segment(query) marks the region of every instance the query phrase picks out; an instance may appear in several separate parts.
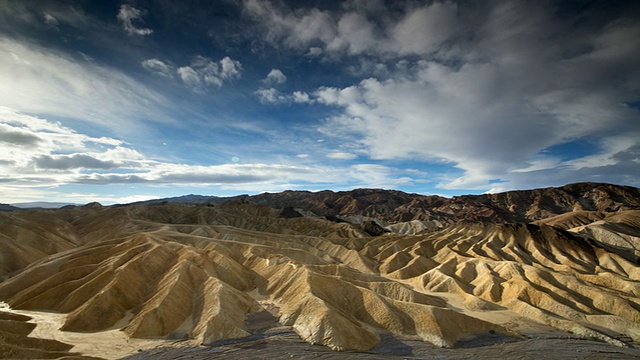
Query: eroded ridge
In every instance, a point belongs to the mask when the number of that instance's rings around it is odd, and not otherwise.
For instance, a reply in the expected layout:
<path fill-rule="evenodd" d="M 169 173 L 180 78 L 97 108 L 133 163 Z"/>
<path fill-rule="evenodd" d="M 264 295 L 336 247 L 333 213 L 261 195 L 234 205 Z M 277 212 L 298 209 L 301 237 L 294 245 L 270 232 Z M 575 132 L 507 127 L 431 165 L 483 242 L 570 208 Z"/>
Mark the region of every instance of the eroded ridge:
<path fill-rule="evenodd" d="M 245 203 L 209 207 L 181 205 L 77 208 L 46 212 L 50 219 L 41 225 L 41 234 L 53 234 L 60 250 L 23 260 L 30 263 L 18 272 L 5 271 L 6 281 L 0 283 L 0 298 L 16 309 L 47 310 L 67 314 L 62 330 L 75 332 L 102 331 L 117 328 L 134 338 L 189 339 L 207 345 L 221 340 L 245 337 L 258 330 L 246 322 L 252 315 L 267 311 L 280 321 L 273 326 L 289 326 L 304 340 L 339 350 L 369 350 L 379 342 L 381 331 L 416 337 L 442 347 L 453 347 L 463 336 L 486 333 L 522 334 L 532 329 L 554 329 L 623 346 L 630 341 L 640 341 L 640 271 L 633 257 L 640 211 L 628 211 L 614 215 L 584 214 L 568 221 L 556 219 L 548 224 L 460 224 L 411 235 L 393 234 L 371 237 L 358 226 L 312 217 L 282 218 L 280 210 Z M 15 248 L 21 244 L 20 236 L 7 235 Z M 616 230 L 624 240 L 610 240 Z M 37 243 L 53 241 L 42 235 Z"/>

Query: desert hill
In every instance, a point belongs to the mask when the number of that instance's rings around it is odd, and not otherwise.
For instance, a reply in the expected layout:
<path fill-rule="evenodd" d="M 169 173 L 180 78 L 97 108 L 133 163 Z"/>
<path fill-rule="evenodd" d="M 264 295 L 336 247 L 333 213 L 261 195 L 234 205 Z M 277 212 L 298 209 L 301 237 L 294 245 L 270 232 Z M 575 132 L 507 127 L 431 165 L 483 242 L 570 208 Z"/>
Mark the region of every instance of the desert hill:
<path fill-rule="evenodd" d="M 335 192 L 326 190 L 317 192 L 303 191 L 286 191 L 278 193 L 265 193 L 252 196 L 244 195 L 227 198 L 191 195 L 180 197 L 139 202 L 132 205 L 144 205 L 177 202 L 195 204 L 220 204 L 228 202 L 243 201 L 264 205 L 279 209 L 290 207 L 333 219 L 342 219 L 352 222 L 370 218 L 387 225 L 415 220 L 429 223 L 428 227 L 448 225 L 461 221 L 469 221 L 499 223 L 528 222 L 574 211 L 610 211 L 640 209 L 640 189 L 632 187 L 597 183 L 577 183 L 560 187 L 515 191 L 493 194 L 456 196 L 451 198 L 405 193 L 400 191 L 376 189 L 358 189 L 350 191 Z"/>
<path fill-rule="evenodd" d="M 464 337 L 498 334 L 518 339 L 540 333 L 568 334 L 624 347 L 640 342 L 640 272 L 639 261 L 640 217 L 638 189 L 599 184 L 580 184 L 567 187 L 462 198 L 468 207 L 454 207 L 463 201 L 376 190 L 360 190 L 350 193 L 298 193 L 267 194 L 214 205 L 165 202 L 156 204 L 106 207 L 96 204 L 60 209 L 0 213 L 0 299 L 17 312 L 48 311 L 64 315 L 60 329 L 68 333 L 119 331 L 132 339 L 181 339 L 201 344 L 216 344 L 221 340 L 247 337 L 274 327 L 291 329 L 306 342 L 324 345 L 335 350 L 369 351 L 387 334 L 415 338 L 442 347 L 454 347 Z M 419 218 L 391 220 L 406 209 L 417 209 L 419 201 L 431 201 L 429 207 L 415 212 Z M 487 220 L 495 215 L 469 216 L 470 210 L 482 204 L 500 218 L 493 223 Z M 386 226 L 388 231 L 373 237 L 365 221 Z M 449 216 L 448 220 L 425 217 L 440 212 Z M 517 217 L 527 217 L 528 222 L 508 222 Z M 271 206 L 259 203 L 272 196 Z M 313 207 L 331 208 L 331 214 Z"/>

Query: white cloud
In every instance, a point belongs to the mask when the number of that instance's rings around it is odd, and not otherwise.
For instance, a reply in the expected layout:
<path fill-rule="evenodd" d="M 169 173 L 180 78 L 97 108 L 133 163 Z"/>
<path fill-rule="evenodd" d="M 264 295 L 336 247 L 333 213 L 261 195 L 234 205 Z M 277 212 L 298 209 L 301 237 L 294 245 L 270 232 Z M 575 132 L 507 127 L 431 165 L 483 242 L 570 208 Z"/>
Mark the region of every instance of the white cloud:
<path fill-rule="evenodd" d="M 325 87 L 317 90 L 310 99 L 341 110 L 320 127 L 323 134 L 357 144 L 370 158 L 384 160 L 406 159 L 449 164 L 463 171 L 463 175 L 444 181 L 440 186 L 451 189 L 486 189 L 492 180 L 503 179 L 505 183 L 495 185 L 495 189 L 520 188 L 542 184 L 608 179 L 615 183 L 639 173 L 630 166 L 640 145 L 640 125 L 637 121 L 638 110 L 622 104 L 635 102 L 640 88 L 640 71 L 635 62 L 640 56 L 640 44 L 629 40 L 640 33 L 638 24 L 613 22 L 595 32 L 574 32 L 553 18 L 550 10 L 541 5 L 508 2 L 492 9 L 485 21 L 465 30 L 476 34 L 473 42 L 459 41 L 455 62 L 438 59 L 399 62 L 398 72 L 383 80 L 368 78 L 355 85 L 341 88 Z M 461 29 L 453 29 L 451 24 L 455 6 L 448 3 L 436 3 L 406 16 L 394 29 L 397 38 L 386 49 L 394 48 L 398 55 L 443 48 L 440 44 L 460 35 Z M 413 20 L 439 13 L 446 26 L 438 33 L 433 33 L 414 49 L 410 43 L 402 44 L 400 39 L 409 40 L 408 29 L 431 24 Z M 589 155 L 569 154 L 569 160 L 545 155 L 546 149 L 578 139 L 599 139 Z"/>
<path fill-rule="evenodd" d="M 389 47 L 400 54 L 422 54 L 432 52 L 439 49 L 440 45 L 454 34 L 456 30 L 456 24 L 458 20 L 456 17 L 457 7 L 453 2 L 434 2 L 409 12 L 392 28 Z"/>
<path fill-rule="evenodd" d="M 59 23 L 55 16 L 52 15 L 46 12 L 44 12 L 43 15 L 44 22 L 48 25 L 55 27 L 59 25 Z"/>
<path fill-rule="evenodd" d="M 266 104 L 289 104 L 293 103 L 298 104 L 311 104 L 315 102 L 308 93 L 299 91 L 295 91 L 290 94 L 284 94 L 278 90 L 272 87 L 273 88 L 261 88 L 254 92 L 254 93 L 258 98 L 261 103 Z"/>
<path fill-rule="evenodd" d="M 214 86 L 221 87 L 225 81 L 229 81 L 241 77 L 242 67 L 241 62 L 225 57 L 218 62 L 206 57 L 198 55 L 194 58 L 189 66 L 185 66 L 179 67 L 176 71 L 184 83 L 195 91 L 200 92 L 204 92 L 208 86 Z"/>
<path fill-rule="evenodd" d="M 333 152 L 326 155 L 327 157 L 332 159 L 347 160 L 352 160 L 358 157 L 357 156 L 357 155 L 351 153 L 341 152 Z"/>
<path fill-rule="evenodd" d="M 268 85 L 277 85 L 282 84 L 286 82 L 287 78 L 281 70 L 277 69 L 272 69 L 268 74 L 266 78 L 262 80 L 264 83 Z"/>
<path fill-rule="evenodd" d="M 225 80 L 239 78 L 242 70 L 242 66 L 240 62 L 232 59 L 227 56 L 220 60 L 221 70 L 219 73 L 220 77 Z"/>
<path fill-rule="evenodd" d="M 40 30 L 53 28 L 58 29 L 59 24 L 78 25 L 78 22 L 83 22 L 86 18 L 84 14 L 73 6 L 67 4 L 57 3 L 47 4 L 24 1 L 7 1 L 5 0 L 0 7 L 0 23 L 8 27 L 25 25 Z"/>
<path fill-rule="evenodd" d="M 334 51 L 346 50 L 350 54 L 358 54 L 379 48 L 380 43 L 374 34 L 374 26 L 364 15 L 352 12 L 343 15 L 337 23 L 337 34 L 327 45 L 327 50 Z"/>
<path fill-rule="evenodd" d="M 526 167 L 523 168 L 513 169 L 512 172 L 517 173 L 525 173 L 546 170 L 554 169 L 558 167 L 561 163 L 560 159 L 553 157 L 541 156 L 536 157 L 531 160 L 526 161 Z"/>
<path fill-rule="evenodd" d="M 293 102 L 298 103 L 312 103 L 313 101 L 310 97 L 308 93 L 299 91 L 294 91 L 292 95 L 291 95 Z"/>
<path fill-rule="evenodd" d="M 329 13 L 315 9 L 306 10 L 294 15 L 290 10 L 277 8 L 270 1 L 250 0 L 245 0 L 243 3 L 245 13 L 256 20 L 263 23 L 265 32 L 265 38 L 272 43 L 281 42 L 291 47 L 298 47 L 303 46 L 317 39 L 326 43 L 335 37 L 335 24 Z"/>
<path fill-rule="evenodd" d="M 358 164 L 350 166 L 349 176 L 358 180 L 360 183 L 358 187 L 377 188 L 396 189 L 403 186 L 412 185 L 415 180 L 408 176 L 397 176 L 403 174 L 403 171 L 385 166 L 374 164 Z"/>
<path fill-rule="evenodd" d="M 255 93 L 261 103 L 266 104 L 277 104 L 286 103 L 290 100 L 286 96 L 282 95 L 277 89 L 273 88 L 269 88 L 267 89 L 259 89 L 255 91 Z"/>
<path fill-rule="evenodd" d="M 305 55 L 311 57 L 315 57 L 320 56 L 323 52 L 322 48 L 318 47 L 310 47 Z"/>
<path fill-rule="evenodd" d="M 183 82 L 187 85 L 193 88 L 198 89 L 202 86 L 202 81 L 200 76 L 191 66 L 187 66 L 177 68 L 177 72 Z"/>
<path fill-rule="evenodd" d="M 141 62 L 141 65 L 147 70 L 151 72 L 168 78 L 172 78 L 175 71 L 172 65 L 166 63 L 158 59 L 153 58 L 151 59 L 147 59 Z"/>
<path fill-rule="evenodd" d="M 601 149 L 599 153 L 564 162 L 563 165 L 575 170 L 580 170 L 586 168 L 596 168 L 616 165 L 620 162 L 619 156 L 627 152 L 640 145 L 640 133 L 636 133 L 634 134 L 627 134 L 609 137 L 605 138 L 601 140 Z"/>
<path fill-rule="evenodd" d="M 152 29 L 146 28 L 137 27 L 135 23 L 144 23 L 142 16 L 145 12 L 130 5 L 125 4 L 120 6 L 119 11 L 117 15 L 117 19 L 121 22 L 125 31 L 130 35 L 143 35 L 141 36 L 150 35 L 153 31 Z"/>
<path fill-rule="evenodd" d="M 130 162 L 141 160 L 141 155 L 132 149 L 124 149 L 122 141 L 116 139 L 104 137 L 97 138 L 78 133 L 58 123 L 32 116 L 22 114 L 6 107 L 0 107 L 0 151 L 7 162 L 0 165 L 2 176 L 2 182 L 8 185 L 39 186 L 55 185 L 61 182 L 70 181 L 84 169 L 100 169 L 104 170 L 119 167 L 126 167 Z"/>

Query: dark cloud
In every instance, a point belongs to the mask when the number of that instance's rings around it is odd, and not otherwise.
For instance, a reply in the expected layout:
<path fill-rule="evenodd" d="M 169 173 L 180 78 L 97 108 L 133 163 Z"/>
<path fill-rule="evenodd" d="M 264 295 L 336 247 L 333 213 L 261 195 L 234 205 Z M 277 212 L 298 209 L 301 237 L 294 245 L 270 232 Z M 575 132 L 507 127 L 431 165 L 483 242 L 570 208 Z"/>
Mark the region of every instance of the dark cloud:
<path fill-rule="evenodd" d="M 5 129 L 0 127 L 0 142 L 3 142 L 18 146 L 36 146 L 43 141 L 41 138 L 33 134 Z"/>
<path fill-rule="evenodd" d="M 195 173 L 193 174 L 171 174 L 163 176 L 155 181 L 166 183 L 181 183 L 214 184 L 234 184 L 249 183 L 272 180 L 271 176 L 265 175 L 237 174 L 225 174 L 221 173 L 213 174 L 199 174 Z"/>
<path fill-rule="evenodd" d="M 149 183 L 150 181 L 141 176 L 133 174 L 93 174 L 89 175 L 81 175 L 74 178 L 73 183 L 81 184 L 96 185 L 119 184 L 140 184 Z"/>
<path fill-rule="evenodd" d="M 161 184 L 197 184 L 201 185 L 212 184 L 238 184 L 249 183 L 272 180 L 271 176 L 265 175 L 222 174 L 218 173 L 204 174 L 199 173 L 181 174 L 170 174 L 107 174 L 78 175 L 73 182 L 85 184 L 142 184 L 146 183 Z"/>
<path fill-rule="evenodd" d="M 56 155 L 52 156 L 44 155 L 36 157 L 34 161 L 35 166 L 42 169 L 63 170 L 78 169 L 82 168 L 87 169 L 111 169 L 116 167 L 119 165 L 112 161 L 103 161 L 87 155 L 77 154 L 73 155 Z"/>
<path fill-rule="evenodd" d="M 395 57 L 409 55 L 419 55 L 432 53 L 442 44 L 456 34 L 457 21 L 456 16 L 459 7 L 453 2 L 407 2 L 385 3 L 378 1 L 364 3 L 356 1 L 344 2 L 342 7 L 327 6 L 323 8 L 311 7 L 291 7 L 279 2 L 252 0 L 243 1 L 245 15 L 258 23 L 265 40 L 274 46 L 291 48 L 301 50 L 307 53 L 317 53 L 323 49 L 330 53 L 345 53 L 353 56 L 369 54 L 376 54 Z"/>

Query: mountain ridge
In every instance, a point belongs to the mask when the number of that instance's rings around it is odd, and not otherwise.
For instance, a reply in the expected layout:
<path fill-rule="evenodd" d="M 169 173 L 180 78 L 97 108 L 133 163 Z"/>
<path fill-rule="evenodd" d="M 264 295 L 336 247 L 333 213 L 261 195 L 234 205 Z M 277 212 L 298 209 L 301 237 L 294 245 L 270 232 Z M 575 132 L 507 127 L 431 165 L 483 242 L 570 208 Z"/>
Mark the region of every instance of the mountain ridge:
<path fill-rule="evenodd" d="M 276 193 L 263 193 L 256 195 L 241 195 L 229 197 L 190 195 L 178 197 L 137 202 L 125 205 L 149 205 L 173 202 L 214 205 L 228 202 L 243 201 L 264 205 L 277 209 L 294 208 L 334 219 L 341 216 L 357 216 L 376 219 L 385 225 L 416 220 L 423 221 L 437 221 L 442 225 L 449 225 L 459 221 L 509 223 L 518 222 L 530 222 L 572 211 L 611 211 L 640 209 L 640 190 L 635 187 L 602 183 L 585 182 L 569 184 L 559 187 L 551 187 L 528 190 L 516 190 L 492 194 L 454 196 L 450 198 L 434 195 L 424 195 L 396 190 L 374 189 L 357 189 L 346 191 L 323 190 L 318 192 L 289 190 Z"/>

